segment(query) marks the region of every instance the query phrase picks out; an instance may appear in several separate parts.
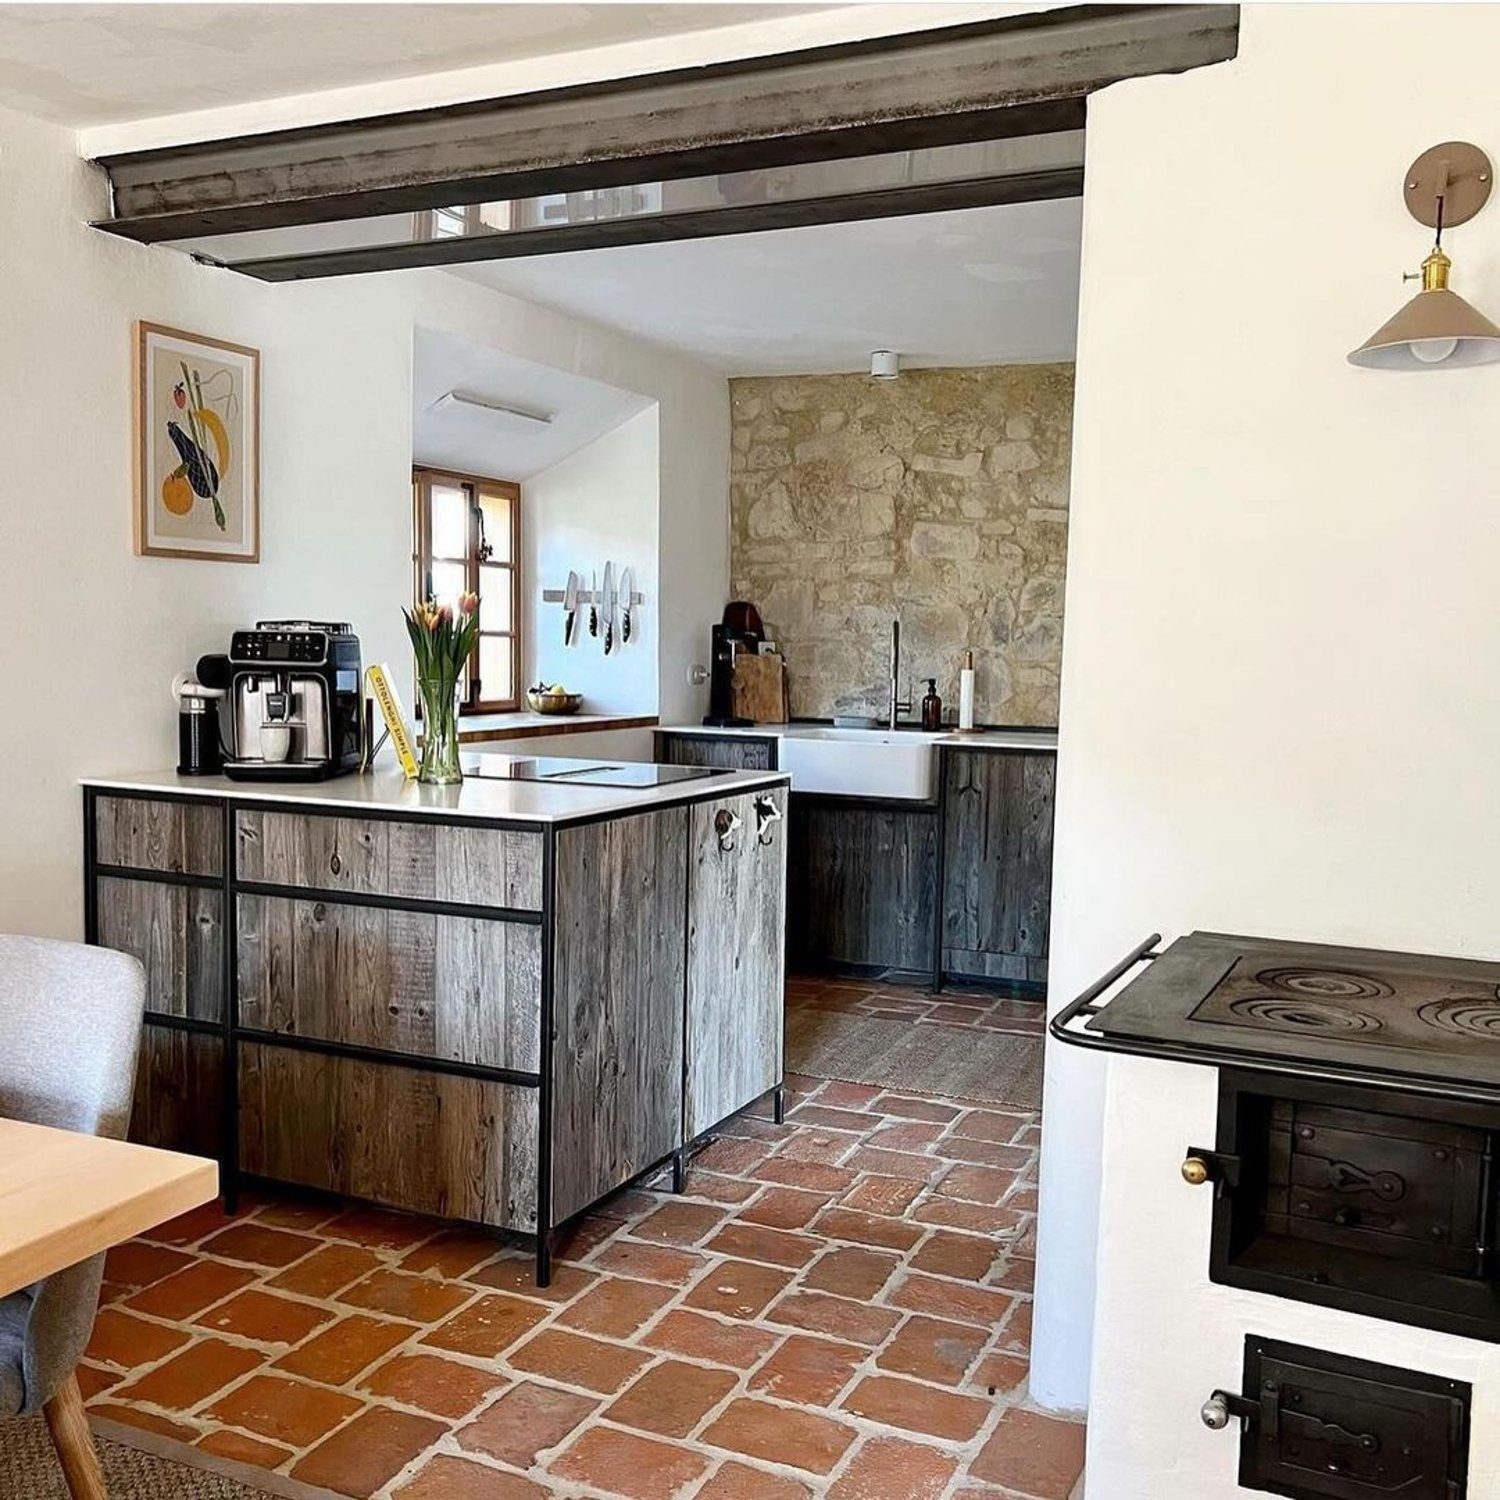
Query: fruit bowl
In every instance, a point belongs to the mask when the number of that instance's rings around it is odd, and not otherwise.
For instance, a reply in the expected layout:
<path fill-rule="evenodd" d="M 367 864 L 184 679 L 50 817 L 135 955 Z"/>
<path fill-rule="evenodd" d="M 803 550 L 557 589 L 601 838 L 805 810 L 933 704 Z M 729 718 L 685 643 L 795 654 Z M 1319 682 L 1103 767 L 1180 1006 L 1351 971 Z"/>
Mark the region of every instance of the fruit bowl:
<path fill-rule="evenodd" d="M 564 691 L 558 688 L 539 685 L 526 691 L 526 700 L 530 708 L 537 713 L 553 715 L 567 715 L 576 712 L 581 705 L 583 694 Z"/>

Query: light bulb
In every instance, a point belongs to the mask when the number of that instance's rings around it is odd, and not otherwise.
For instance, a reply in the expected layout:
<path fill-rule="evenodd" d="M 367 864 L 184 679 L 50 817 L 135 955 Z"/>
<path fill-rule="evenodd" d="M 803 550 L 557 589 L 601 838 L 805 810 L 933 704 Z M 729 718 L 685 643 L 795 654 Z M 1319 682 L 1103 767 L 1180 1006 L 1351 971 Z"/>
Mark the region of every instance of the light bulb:
<path fill-rule="evenodd" d="M 1458 338 L 1432 338 L 1412 341 L 1409 346 L 1412 354 L 1416 359 L 1426 364 L 1433 364 L 1443 361 L 1453 354 L 1458 344 Z"/>

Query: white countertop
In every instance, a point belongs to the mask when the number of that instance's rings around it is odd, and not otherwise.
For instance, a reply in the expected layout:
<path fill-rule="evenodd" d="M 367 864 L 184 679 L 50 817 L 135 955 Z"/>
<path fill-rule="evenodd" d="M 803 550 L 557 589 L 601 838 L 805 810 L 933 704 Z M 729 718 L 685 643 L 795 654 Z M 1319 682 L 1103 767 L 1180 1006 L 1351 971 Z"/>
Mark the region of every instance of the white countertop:
<path fill-rule="evenodd" d="M 903 725 L 894 732 L 880 726 L 845 730 L 825 722 L 793 722 L 785 724 L 758 724 L 745 726 L 719 727 L 697 723 L 658 726 L 662 733 L 711 737 L 744 736 L 759 738 L 848 736 L 869 741 L 893 734 L 904 743 L 915 742 L 975 749 L 1027 749 L 1053 753 L 1057 748 L 1057 731 L 1048 729 L 980 729 L 964 732 L 949 728 L 939 732 L 926 732 Z"/>
<path fill-rule="evenodd" d="M 606 787 L 487 779 L 470 775 L 460 784 L 446 787 L 430 786 L 407 780 L 399 770 L 381 768 L 370 774 L 350 774 L 319 782 L 247 782 L 218 777 L 185 777 L 169 770 L 81 778 L 82 786 L 147 794 L 168 792 L 182 795 L 336 808 L 357 816 L 362 811 L 549 824 L 641 811 L 709 796 L 728 796 L 788 782 L 782 773 L 735 771 L 694 778 L 655 788 Z M 496 760 L 518 760 L 526 757 L 494 756 Z"/>

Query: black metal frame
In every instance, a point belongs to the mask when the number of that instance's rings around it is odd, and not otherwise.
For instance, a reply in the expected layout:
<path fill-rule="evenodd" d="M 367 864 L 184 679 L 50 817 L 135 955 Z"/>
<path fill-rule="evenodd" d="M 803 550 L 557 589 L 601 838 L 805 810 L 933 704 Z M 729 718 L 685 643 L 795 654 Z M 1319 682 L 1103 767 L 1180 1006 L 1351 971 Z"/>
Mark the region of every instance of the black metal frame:
<path fill-rule="evenodd" d="M 376 809 L 310 805 L 263 796 L 204 796 L 132 787 L 83 787 L 85 941 L 99 942 L 98 885 L 103 878 L 220 891 L 222 903 L 222 1013 L 218 1020 L 148 1010 L 143 1020 L 152 1027 L 220 1037 L 224 1050 L 220 1130 L 220 1185 L 227 1212 L 236 1212 L 242 1179 L 239 1162 L 239 1046 L 275 1047 L 535 1090 L 537 1141 L 536 1223 L 534 1233 L 537 1286 L 550 1284 L 554 1238 L 561 1225 L 552 1219 L 552 1129 L 556 914 L 555 907 L 556 842 L 558 831 L 651 811 L 656 804 L 546 823 Z M 237 904 L 242 895 L 457 916 L 541 928 L 539 1069 L 534 1072 L 241 1025 L 237 953 Z M 542 838 L 541 911 L 238 880 L 237 812 L 261 808 L 310 815 L 519 831 Z M 97 857 L 97 810 L 100 797 L 193 804 L 221 802 L 221 869 L 218 876 L 101 864 Z M 785 1033 L 780 1078 L 772 1092 L 776 1122 L 784 1119 Z M 684 806 L 718 799 L 723 789 L 675 798 L 667 805 Z M 671 1155 L 678 1184 L 692 1141 Z M 766 787 L 787 787 L 786 776 L 767 772 Z M 632 1180 L 649 1175 L 663 1164 L 658 1160 Z M 752 793 L 762 785 L 754 782 L 735 791 Z M 589 1213 L 591 1202 L 569 1218 Z"/>

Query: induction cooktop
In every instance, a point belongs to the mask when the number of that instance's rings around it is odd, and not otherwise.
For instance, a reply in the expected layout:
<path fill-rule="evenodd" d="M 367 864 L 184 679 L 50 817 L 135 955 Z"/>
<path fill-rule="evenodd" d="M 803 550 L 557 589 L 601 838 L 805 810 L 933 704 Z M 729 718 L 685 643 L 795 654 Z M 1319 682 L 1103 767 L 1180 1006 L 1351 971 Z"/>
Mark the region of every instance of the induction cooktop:
<path fill-rule="evenodd" d="M 462 757 L 462 768 L 466 776 L 488 779 L 549 784 L 640 789 L 669 785 L 728 773 L 722 768 L 603 761 L 558 757 L 527 758 L 493 754 L 474 753 Z"/>

